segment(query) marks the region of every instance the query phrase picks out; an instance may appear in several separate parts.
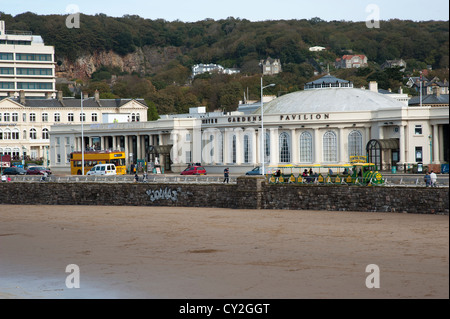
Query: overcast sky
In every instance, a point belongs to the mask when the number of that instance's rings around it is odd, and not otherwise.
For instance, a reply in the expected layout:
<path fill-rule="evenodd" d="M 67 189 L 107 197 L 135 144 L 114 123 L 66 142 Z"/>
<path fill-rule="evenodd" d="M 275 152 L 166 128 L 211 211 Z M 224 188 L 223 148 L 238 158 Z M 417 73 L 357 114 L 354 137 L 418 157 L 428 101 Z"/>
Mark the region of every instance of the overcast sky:
<path fill-rule="evenodd" d="M 375 4 L 379 10 L 379 20 L 397 19 L 418 21 L 435 20 L 449 20 L 449 5 L 448 0 L 435 0 L 428 2 L 421 0 L 323 0 L 316 1 L 306 0 L 224 0 L 220 1 L 206 0 L 117 0 L 102 0 L 98 1 L 90 0 L 62 0 L 58 1 L 50 0 L 0 0 L 0 12 L 15 15 L 29 11 L 38 14 L 68 14 L 67 8 L 71 5 L 76 5 L 83 14 L 93 15 L 99 13 L 103 13 L 109 16 L 120 17 L 126 14 L 135 15 L 150 19 L 164 19 L 168 21 L 178 20 L 191 22 L 211 18 L 215 20 L 222 19 L 229 17 L 244 18 L 253 21 L 288 19 L 308 19 L 316 17 L 326 20 L 366 21 L 368 16 L 378 13 L 373 9 L 366 11 L 368 5 Z"/>

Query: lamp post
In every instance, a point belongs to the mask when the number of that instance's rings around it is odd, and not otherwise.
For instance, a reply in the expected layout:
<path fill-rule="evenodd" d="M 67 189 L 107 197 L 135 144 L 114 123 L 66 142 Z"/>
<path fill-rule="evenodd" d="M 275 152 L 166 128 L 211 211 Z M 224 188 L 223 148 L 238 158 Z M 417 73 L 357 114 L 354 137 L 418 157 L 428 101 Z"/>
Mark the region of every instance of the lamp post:
<path fill-rule="evenodd" d="M 433 151 L 432 146 L 433 148 L 432 141 L 433 136 L 431 135 L 428 136 L 430 143 L 430 164 L 434 163 L 433 162 Z"/>
<path fill-rule="evenodd" d="M 81 146 L 82 150 L 82 159 L 81 157 L 82 163 L 82 174 L 80 175 L 84 175 L 84 170 L 85 172 L 84 165 L 84 152 L 85 148 L 84 143 L 84 129 L 83 124 L 84 120 L 83 103 L 83 93 L 81 90 L 81 135 L 82 141 Z"/>
<path fill-rule="evenodd" d="M 261 151 L 260 149 L 261 156 L 261 160 L 262 166 L 261 175 L 265 176 L 265 142 L 264 125 L 264 121 L 263 102 L 263 89 L 268 87 L 272 87 L 276 85 L 272 83 L 266 86 L 263 86 L 263 77 L 261 77 L 261 138 L 260 136 L 261 144 Z"/>

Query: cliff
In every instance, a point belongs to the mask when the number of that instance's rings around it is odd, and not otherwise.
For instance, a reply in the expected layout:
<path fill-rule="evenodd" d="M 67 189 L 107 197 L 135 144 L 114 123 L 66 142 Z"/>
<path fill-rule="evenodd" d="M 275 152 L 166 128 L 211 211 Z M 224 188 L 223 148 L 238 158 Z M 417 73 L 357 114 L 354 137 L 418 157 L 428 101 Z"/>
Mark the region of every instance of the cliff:
<path fill-rule="evenodd" d="M 102 66 L 114 67 L 118 68 L 123 72 L 131 73 L 136 72 L 142 75 L 156 73 L 165 67 L 169 63 L 183 53 L 180 47 L 172 47 L 158 48 L 146 46 L 142 48 L 137 48 L 135 52 L 122 56 L 112 51 L 96 51 L 93 53 L 85 53 L 74 61 L 71 61 L 64 57 L 57 57 L 58 63 L 56 67 L 56 73 L 57 77 L 71 79 L 85 79 L 90 78 L 92 74 Z"/>

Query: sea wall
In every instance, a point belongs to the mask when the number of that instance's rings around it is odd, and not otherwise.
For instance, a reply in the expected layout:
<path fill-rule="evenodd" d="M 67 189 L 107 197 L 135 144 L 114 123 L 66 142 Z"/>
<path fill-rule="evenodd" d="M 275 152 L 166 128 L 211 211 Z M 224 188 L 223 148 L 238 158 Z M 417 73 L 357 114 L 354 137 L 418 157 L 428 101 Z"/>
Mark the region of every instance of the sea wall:
<path fill-rule="evenodd" d="M 329 185 L 297 185 L 289 184 L 267 185 L 262 177 L 243 177 L 238 178 L 237 184 L 225 184 L 217 183 L 207 184 L 171 183 L 167 184 L 139 183 L 96 183 L 86 182 L 64 183 L 40 182 L 20 182 L 0 183 L 0 204 L 41 205 L 84 205 L 149 206 L 200 207 L 243 209 L 279 209 L 345 211 L 378 212 L 394 212 L 426 214 L 449 214 L 449 188 L 400 187 L 389 187 Z"/>

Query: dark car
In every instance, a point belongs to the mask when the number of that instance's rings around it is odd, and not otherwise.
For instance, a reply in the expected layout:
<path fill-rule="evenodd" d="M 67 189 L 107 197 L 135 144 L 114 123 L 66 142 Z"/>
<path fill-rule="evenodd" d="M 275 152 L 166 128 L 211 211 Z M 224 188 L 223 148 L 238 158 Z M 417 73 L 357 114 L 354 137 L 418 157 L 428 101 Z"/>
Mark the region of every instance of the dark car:
<path fill-rule="evenodd" d="M 2 174 L 5 175 L 24 175 L 26 174 L 26 170 L 22 168 L 18 167 L 10 167 L 2 170 Z"/>
<path fill-rule="evenodd" d="M 261 175 L 261 169 L 258 165 L 258 167 L 256 167 L 250 171 L 246 172 L 246 175 Z"/>
<path fill-rule="evenodd" d="M 207 174 L 205 168 L 201 166 L 191 166 L 187 168 L 182 172 L 181 171 L 181 175 L 205 175 Z"/>
<path fill-rule="evenodd" d="M 42 166 L 32 166 L 34 167 L 29 167 L 27 171 L 26 172 L 27 175 L 44 175 L 45 171 L 49 176 L 51 173 L 50 169 L 48 169 Z"/>

